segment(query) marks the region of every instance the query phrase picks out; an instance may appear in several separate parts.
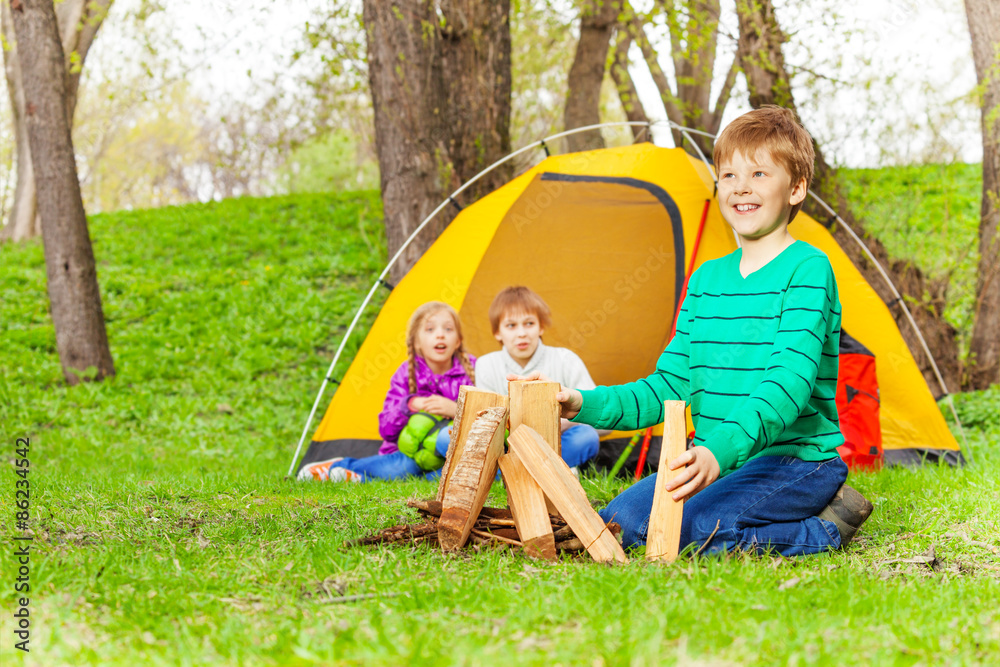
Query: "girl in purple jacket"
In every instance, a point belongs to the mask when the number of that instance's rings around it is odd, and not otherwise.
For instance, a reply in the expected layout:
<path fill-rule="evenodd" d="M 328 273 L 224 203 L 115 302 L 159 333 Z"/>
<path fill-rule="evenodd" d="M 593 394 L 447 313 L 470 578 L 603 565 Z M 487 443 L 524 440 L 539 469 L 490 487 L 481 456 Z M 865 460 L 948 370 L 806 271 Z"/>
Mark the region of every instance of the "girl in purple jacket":
<path fill-rule="evenodd" d="M 436 477 L 444 461 L 449 442 L 448 428 L 455 416 L 456 404 L 460 385 L 474 385 L 474 358 L 465 351 L 458 312 L 443 302 L 432 301 L 422 305 L 412 315 L 407 326 L 406 339 L 408 358 L 392 376 L 383 409 L 379 415 L 379 431 L 384 441 L 377 456 L 362 458 L 340 458 L 314 463 L 303 467 L 299 474 L 299 479 L 360 482 L 369 479 L 400 479 L 410 476 Z"/>

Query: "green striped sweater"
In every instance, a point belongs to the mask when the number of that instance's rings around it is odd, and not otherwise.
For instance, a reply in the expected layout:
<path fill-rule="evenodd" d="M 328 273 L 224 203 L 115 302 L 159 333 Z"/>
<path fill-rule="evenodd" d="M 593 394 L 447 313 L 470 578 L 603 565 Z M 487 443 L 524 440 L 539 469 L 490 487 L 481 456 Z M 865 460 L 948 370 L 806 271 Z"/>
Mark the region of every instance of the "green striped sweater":
<path fill-rule="evenodd" d="M 657 362 L 656 371 L 648 377 L 628 384 L 583 391 L 583 408 L 574 420 L 604 429 L 633 430 L 663 422 L 663 400 L 684 400 L 690 404 L 696 432 L 695 443 L 711 449 L 724 476 L 760 455 L 785 455 L 808 461 L 826 460 L 837 456 L 836 448 L 843 443 L 835 402 L 841 311 L 834 274 L 825 254 L 806 243 L 798 240 L 762 268 L 743 278 L 739 271 L 742 250 L 703 264 L 691 277 L 686 298 L 679 313 L 676 334 Z"/>

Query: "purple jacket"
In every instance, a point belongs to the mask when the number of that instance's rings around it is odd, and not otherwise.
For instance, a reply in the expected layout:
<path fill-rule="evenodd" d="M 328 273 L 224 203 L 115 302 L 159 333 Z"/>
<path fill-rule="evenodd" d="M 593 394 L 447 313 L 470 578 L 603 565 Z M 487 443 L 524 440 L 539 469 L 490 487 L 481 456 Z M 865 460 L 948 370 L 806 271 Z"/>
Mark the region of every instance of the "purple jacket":
<path fill-rule="evenodd" d="M 408 385 L 408 362 L 404 362 L 391 377 L 389 390 L 385 400 L 383 409 L 379 415 L 379 431 L 384 440 L 383 444 L 380 448 L 379 454 L 388 454 L 398 450 L 396 443 L 400 434 L 413 414 L 409 409 L 407 404 L 412 397 L 425 397 L 433 395 L 439 395 L 450 400 L 457 400 L 460 386 L 473 384 L 472 380 L 467 376 L 458 358 L 454 357 L 452 367 L 441 375 L 434 374 L 422 357 L 416 357 L 416 392 L 411 394 Z M 475 358 L 470 355 L 470 361 L 474 366 Z"/>

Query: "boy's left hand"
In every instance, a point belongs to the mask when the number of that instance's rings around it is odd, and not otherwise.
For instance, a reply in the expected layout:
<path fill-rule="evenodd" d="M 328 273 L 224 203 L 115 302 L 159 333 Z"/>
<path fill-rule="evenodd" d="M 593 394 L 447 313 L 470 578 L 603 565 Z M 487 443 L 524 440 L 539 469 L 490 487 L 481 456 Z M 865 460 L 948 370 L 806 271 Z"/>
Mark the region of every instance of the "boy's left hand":
<path fill-rule="evenodd" d="M 669 491 L 679 490 L 671 495 L 674 501 L 678 501 L 693 496 L 719 478 L 720 468 L 716 458 L 709 449 L 703 446 L 697 446 L 685 452 L 668 463 L 670 470 L 684 469 L 666 484 L 665 488 Z"/>

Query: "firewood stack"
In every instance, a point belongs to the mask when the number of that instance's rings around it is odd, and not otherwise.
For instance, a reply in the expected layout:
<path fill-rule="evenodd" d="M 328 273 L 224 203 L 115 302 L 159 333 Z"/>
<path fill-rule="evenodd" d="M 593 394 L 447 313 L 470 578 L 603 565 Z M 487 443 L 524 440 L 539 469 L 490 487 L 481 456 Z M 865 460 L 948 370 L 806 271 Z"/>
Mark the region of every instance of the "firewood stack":
<path fill-rule="evenodd" d="M 416 544 L 426 543 L 439 544 L 439 533 L 438 522 L 443 508 L 440 500 L 408 500 L 407 505 L 417 510 L 423 519 L 421 523 L 396 525 L 382 530 L 370 536 L 351 541 L 350 546 L 399 543 Z M 466 547 L 480 548 L 520 548 L 524 546 L 519 536 L 510 509 L 483 507 L 471 530 Z M 550 516 L 552 535 L 556 552 L 581 553 L 585 551 L 585 546 L 564 521 L 556 516 Z M 621 530 L 616 522 L 607 524 L 608 531 L 617 538 Z"/>
<path fill-rule="evenodd" d="M 628 562 L 618 540 L 620 529 L 614 522 L 606 525 L 590 504 L 579 481 L 560 456 L 560 409 L 555 397 L 560 387 L 558 383 L 534 381 L 509 383 L 509 398 L 466 386 L 460 390 L 448 454 L 442 471 L 436 500 L 408 502 L 426 519 L 423 523 L 395 526 L 353 543 L 362 544 L 401 542 L 437 542 L 444 552 L 453 552 L 470 544 L 489 543 L 519 547 L 531 558 L 555 560 L 559 551 L 586 551 L 596 562 Z M 499 469 L 507 492 L 508 509 L 483 507 Z M 657 552 L 650 556 L 672 560 L 676 553 L 657 545 Z M 671 503 L 658 487 L 656 504 Z M 509 422 L 508 452 L 504 452 L 505 428 Z M 679 532 L 679 506 L 671 521 Z M 680 432 L 683 439 L 683 406 L 680 402 Z M 658 535 L 656 521 L 651 519 L 650 534 Z"/>

